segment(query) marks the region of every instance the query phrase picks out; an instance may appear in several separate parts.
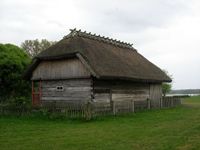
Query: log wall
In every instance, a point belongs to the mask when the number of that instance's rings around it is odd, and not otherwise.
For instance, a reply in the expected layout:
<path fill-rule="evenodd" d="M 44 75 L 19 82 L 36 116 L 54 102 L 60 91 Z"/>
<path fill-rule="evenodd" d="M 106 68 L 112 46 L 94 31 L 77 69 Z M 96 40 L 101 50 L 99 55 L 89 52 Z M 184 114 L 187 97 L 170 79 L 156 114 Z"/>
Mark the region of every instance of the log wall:
<path fill-rule="evenodd" d="M 147 107 L 146 104 L 147 103 L 142 103 L 148 99 L 152 100 L 151 101 L 150 107 L 157 108 L 161 107 L 160 106 L 160 100 L 162 96 L 161 85 L 161 84 L 140 83 L 138 83 L 127 81 L 123 81 L 117 80 L 119 81 L 105 80 L 94 80 L 93 87 L 93 93 L 94 95 L 93 100 L 94 102 L 105 103 L 110 103 L 110 101 L 118 102 L 127 101 L 137 101 L 137 103 L 135 104 L 142 105 L 144 104 L 145 105 L 140 107 Z"/>
<path fill-rule="evenodd" d="M 105 81 L 97 80 L 95 81 L 94 82 L 94 95 L 95 93 L 94 99 L 98 99 L 100 100 L 104 98 L 105 96 L 113 101 L 120 101 L 133 100 L 131 99 L 138 100 L 147 100 L 145 99 L 149 98 L 149 84 L 142 84 L 124 81 Z M 98 98 L 101 96 L 102 96 L 102 98 Z M 97 95 L 99 96 L 96 96 Z"/>
<path fill-rule="evenodd" d="M 70 79 L 66 80 L 56 80 L 46 81 L 42 81 L 42 98 L 41 96 L 42 104 L 44 104 L 54 102 L 58 103 L 61 102 L 77 102 L 79 103 L 89 101 L 91 100 L 91 79 Z M 58 85 L 59 87 L 61 86 L 63 87 L 63 91 L 61 91 L 57 90 Z"/>
<path fill-rule="evenodd" d="M 42 95 L 41 100 L 43 104 L 55 102 L 60 103 L 70 102 L 79 103 L 90 101 L 97 103 L 101 103 L 106 105 L 107 107 L 111 107 L 113 101 L 114 102 L 119 103 L 123 102 L 132 103 L 132 101 L 135 101 L 135 107 L 139 109 L 142 108 L 147 108 L 147 99 L 150 99 L 150 108 L 159 108 L 162 94 L 161 91 L 161 85 L 159 84 L 138 83 L 123 81 L 111 81 L 93 80 L 90 78 L 86 79 L 79 79 L 57 80 L 47 80 L 42 81 Z M 58 91 L 57 88 L 59 86 L 63 87 L 63 91 Z"/>

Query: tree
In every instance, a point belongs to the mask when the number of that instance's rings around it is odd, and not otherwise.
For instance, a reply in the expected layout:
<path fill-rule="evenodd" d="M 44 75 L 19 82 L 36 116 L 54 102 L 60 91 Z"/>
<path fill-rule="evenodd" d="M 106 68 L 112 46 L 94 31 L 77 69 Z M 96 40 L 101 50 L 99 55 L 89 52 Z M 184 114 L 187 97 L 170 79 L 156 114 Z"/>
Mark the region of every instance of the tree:
<path fill-rule="evenodd" d="M 162 90 L 163 96 L 167 96 L 165 95 L 170 92 L 172 87 L 172 83 L 162 83 Z M 168 71 L 164 70 L 163 71 L 172 79 L 172 75 L 169 75 Z"/>
<path fill-rule="evenodd" d="M 165 95 L 171 91 L 172 85 L 169 83 L 162 83 L 162 90 L 163 96 L 167 96 Z"/>
<path fill-rule="evenodd" d="M 45 39 L 42 39 L 40 42 L 37 38 L 36 40 L 25 40 L 21 45 L 21 46 L 30 57 L 32 58 L 34 57 L 42 51 L 48 48 L 52 45 L 56 43 L 55 41 L 49 41 Z"/>
<path fill-rule="evenodd" d="M 0 100 L 3 101 L 7 100 L 13 97 L 23 96 L 25 97 L 29 97 L 31 89 L 30 84 L 28 81 L 24 81 L 22 78 L 22 75 L 26 67 L 30 64 L 31 60 L 29 56 L 24 52 L 24 50 L 14 45 L 10 44 L 0 44 Z"/>

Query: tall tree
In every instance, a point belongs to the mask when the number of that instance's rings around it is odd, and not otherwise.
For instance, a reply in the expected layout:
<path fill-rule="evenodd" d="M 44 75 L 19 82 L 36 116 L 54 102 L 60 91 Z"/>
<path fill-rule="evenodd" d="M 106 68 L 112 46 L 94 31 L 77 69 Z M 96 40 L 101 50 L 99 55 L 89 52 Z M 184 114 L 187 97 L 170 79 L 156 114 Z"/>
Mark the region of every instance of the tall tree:
<path fill-rule="evenodd" d="M 26 67 L 30 64 L 31 60 L 29 56 L 24 52 L 24 50 L 14 45 L 10 44 L 0 44 L 0 100 L 3 101 L 13 97 L 21 96 L 25 96 L 26 97 L 30 96 L 30 85 L 28 81 L 24 81 L 22 78 L 22 75 Z"/>
<path fill-rule="evenodd" d="M 37 54 L 44 50 L 48 48 L 52 45 L 56 43 L 55 41 L 49 41 L 45 39 L 40 40 L 36 39 L 34 40 L 25 40 L 21 45 L 21 46 L 25 51 L 31 58 L 35 57 Z"/>

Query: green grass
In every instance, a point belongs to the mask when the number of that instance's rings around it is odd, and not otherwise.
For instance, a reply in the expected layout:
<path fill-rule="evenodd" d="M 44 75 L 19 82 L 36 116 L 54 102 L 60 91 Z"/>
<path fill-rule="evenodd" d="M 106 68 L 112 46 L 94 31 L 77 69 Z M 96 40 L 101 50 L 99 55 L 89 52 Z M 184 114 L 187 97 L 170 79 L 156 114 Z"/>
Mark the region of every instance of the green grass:
<path fill-rule="evenodd" d="M 190 150 L 200 149 L 200 97 L 192 97 L 184 100 L 184 105 L 180 107 L 168 109 L 147 111 L 147 112 L 136 113 L 132 115 L 113 117 L 107 117 L 87 122 L 79 120 L 50 120 L 46 118 L 29 117 L 0 117 L 0 149 L 5 150 L 9 149 L 18 150 L 30 150 L 45 149 L 49 150 L 53 149 L 58 150 L 62 149 L 79 150 L 87 149 L 88 150 L 94 149 L 107 150 L 134 150 L 132 149 L 141 150 L 171 150 L 175 149 L 180 150 Z"/>
<path fill-rule="evenodd" d="M 192 96 L 194 97 L 190 97 L 183 100 L 183 104 L 185 104 L 187 106 L 200 107 L 200 96 Z"/>

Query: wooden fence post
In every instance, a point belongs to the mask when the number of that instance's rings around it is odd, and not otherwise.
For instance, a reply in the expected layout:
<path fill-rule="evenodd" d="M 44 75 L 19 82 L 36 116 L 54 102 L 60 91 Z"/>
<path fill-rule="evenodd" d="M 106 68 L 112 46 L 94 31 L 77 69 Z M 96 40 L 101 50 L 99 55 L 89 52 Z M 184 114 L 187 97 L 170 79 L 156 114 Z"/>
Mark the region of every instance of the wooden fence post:
<path fill-rule="evenodd" d="M 172 96 L 171 101 L 171 107 L 175 106 L 174 105 L 173 100 L 174 102 L 174 98 Z"/>
<path fill-rule="evenodd" d="M 132 112 L 135 112 L 135 104 L 134 100 L 131 101 L 132 105 Z"/>
<path fill-rule="evenodd" d="M 115 114 L 116 116 L 116 109 L 115 102 L 113 101 L 111 101 L 111 108 L 114 116 Z"/>
<path fill-rule="evenodd" d="M 86 120 L 91 120 L 92 116 L 92 112 L 91 109 L 92 107 L 91 102 L 88 101 L 86 104 L 85 117 Z"/>
<path fill-rule="evenodd" d="M 163 100 L 161 96 L 160 101 L 160 108 L 164 107 L 163 106 Z"/>
<path fill-rule="evenodd" d="M 33 107 L 35 103 L 34 100 L 34 81 L 32 79 L 32 105 Z"/>
<path fill-rule="evenodd" d="M 151 109 L 151 104 L 150 99 L 147 99 L 148 110 L 149 109 Z"/>

